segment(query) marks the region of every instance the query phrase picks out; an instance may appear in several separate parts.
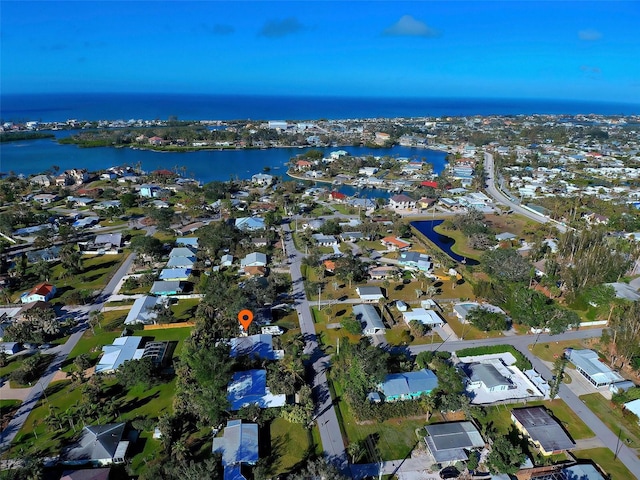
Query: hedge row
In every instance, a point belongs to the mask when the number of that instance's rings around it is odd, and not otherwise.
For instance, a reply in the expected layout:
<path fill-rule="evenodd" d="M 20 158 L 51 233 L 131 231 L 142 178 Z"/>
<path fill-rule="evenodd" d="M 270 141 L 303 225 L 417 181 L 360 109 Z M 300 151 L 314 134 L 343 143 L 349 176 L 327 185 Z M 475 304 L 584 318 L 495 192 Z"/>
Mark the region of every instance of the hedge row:
<path fill-rule="evenodd" d="M 531 362 L 521 352 L 511 345 L 493 345 L 491 346 L 473 347 L 460 350 L 456 352 L 457 357 L 474 356 L 501 353 L 511 353 L 516 359 L 516 367 L 523 371 L 533 368 Z"/>

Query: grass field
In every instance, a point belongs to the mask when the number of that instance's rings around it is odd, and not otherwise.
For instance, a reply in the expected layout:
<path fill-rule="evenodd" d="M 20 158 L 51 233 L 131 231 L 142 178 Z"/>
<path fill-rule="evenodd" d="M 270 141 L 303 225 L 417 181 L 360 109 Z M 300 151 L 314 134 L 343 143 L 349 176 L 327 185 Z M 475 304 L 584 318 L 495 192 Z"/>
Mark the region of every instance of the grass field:
<path fill-rule="evenodd" d="M 348 443 L 365 441 L 370 435 L 377 439 L 376 444 L 383 460 L 392 460 L 406 458 L 420 441 L 415 432 L 426 424 L 426 415 L 422 418 L 402 419 L 393 419 L 382 422 L 368 422 L 364 424 L 358 424 L 353 417 L 345 400 L 341 398 L 341 391 L 335 390 L 336 396 L 339 400 L 336 410 L 342 429 L 343 435 L 347 437 Z"/>
<path fill-rule="evenodd" d="M 634 476 L 621 462 L 614 459 L 614 454 L 610 449 L 602 447 L 604 448 L 599 448 L 584 450 L 580 450 L 573 452 L 574 456 L 579 459 L 583 459 L 588 461 L 592 461 L 599 465 L 603 471 L 604 471 L 609 475 L 611 480 L 629 480 L 635 478 Z"/>
<path fill-rule="evenodd" d="M 585 403 L 612 432 L 620 434 L 621 441 L 631 448 L 635 449 L 640 448 L 640 425 L 637 424 L 635 419 L 631 420 L 623 414 L 623 409 L 619 406 L 608 400 L 598 393 L 584 395 L 580 397 Z"/>
<path fill-rule="evenodd" d="M 565 350 L 568 348 L 582 349 L 587 348 L 592 348 L 592 345 L 581 340 L 571 340 L 566 341 L 543 343 L 537 343 L 534 347 L 530 349 L 532 353 L 539 357 L 541 359 L 548 362 L 553 362 L 558 358 L 563 355 Z M 571 364 L 566 365 L 570 368 L 576 368 Z"/>
<path fill-rule="evenodd" d="M 274 475 L 287 474 L 290 470 L 313 452 L 314 447 L 312 433 L 299 424 L 292 424 L 282 418 L 276 418 L 270 425 L 270 433 L 272 454 L 276 460 L 273 466 L 272 471 Z"/>

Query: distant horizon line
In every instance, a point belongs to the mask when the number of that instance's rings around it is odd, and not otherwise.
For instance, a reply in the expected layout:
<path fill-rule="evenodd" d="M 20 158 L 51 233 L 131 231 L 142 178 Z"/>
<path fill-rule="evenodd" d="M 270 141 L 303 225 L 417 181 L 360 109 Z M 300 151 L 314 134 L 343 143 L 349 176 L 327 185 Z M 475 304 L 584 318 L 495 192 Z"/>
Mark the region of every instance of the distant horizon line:
<path fill-rule="evenodd" d="M 640 106 L 640 102 L 634 102 L 618 100 L 588 99 L 541 97 L 510 97 L 488 96 L 431 96 L 409 95 L 405 96 L 389 95 L 329 94 L 302 94 L 280 93 L 221 93 L 199 92 L 170 92 L 126 91 L 117 92 L 113 91 L 85 91 L 81 92 L 69 91 L 54 91 L 50 92 L 10 92 L 0 93 L 0 97 L 37 96 L 66 95 L 114 95 L 137 96 L 141 95 L 174 96 L 243 97 L 268 98 L 301 98 L 318 99 L 327 98 L 336 99 L 389 100 L 431 100 L 436 101 L 459 100 L 488 101 L 512 101 L 545 102 L 588 103 Z"/>

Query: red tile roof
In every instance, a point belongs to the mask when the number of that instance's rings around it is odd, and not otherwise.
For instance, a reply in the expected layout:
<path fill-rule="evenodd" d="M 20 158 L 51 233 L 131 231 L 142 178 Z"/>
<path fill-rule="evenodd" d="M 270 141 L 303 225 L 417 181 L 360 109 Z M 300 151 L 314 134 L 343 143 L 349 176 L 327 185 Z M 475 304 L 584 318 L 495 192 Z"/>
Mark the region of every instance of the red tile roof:
<path fill-rule="evenodd" d="M 53 290 L 54 286 L 51 284 L 46 283 L 42 283 L 37 285 L 30 291 L 30 295 L 39 295 L 46 296 L 50 294 Z"/>

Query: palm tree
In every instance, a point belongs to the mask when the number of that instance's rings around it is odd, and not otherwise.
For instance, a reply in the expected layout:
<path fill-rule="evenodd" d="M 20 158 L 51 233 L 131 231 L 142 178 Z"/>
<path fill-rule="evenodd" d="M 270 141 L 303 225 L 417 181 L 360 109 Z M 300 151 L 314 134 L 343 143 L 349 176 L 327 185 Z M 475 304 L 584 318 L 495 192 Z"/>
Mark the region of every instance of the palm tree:
<path fill-rule="evenodd" d="M 365 450 L 360 442 L 350 442 L 347 447 L 347 452 L 351 459 L 351 463 L 355 464 L 364 456 Z"/>
<path fill-rule="evenodd" d="M 95 327 L 100 325 L 104 318 L 104 317 L 103 313 L 97 310 L 92 310 L 89 314 L 89 325 L 91 329 L 93 334 L 95 335 Z"/>

